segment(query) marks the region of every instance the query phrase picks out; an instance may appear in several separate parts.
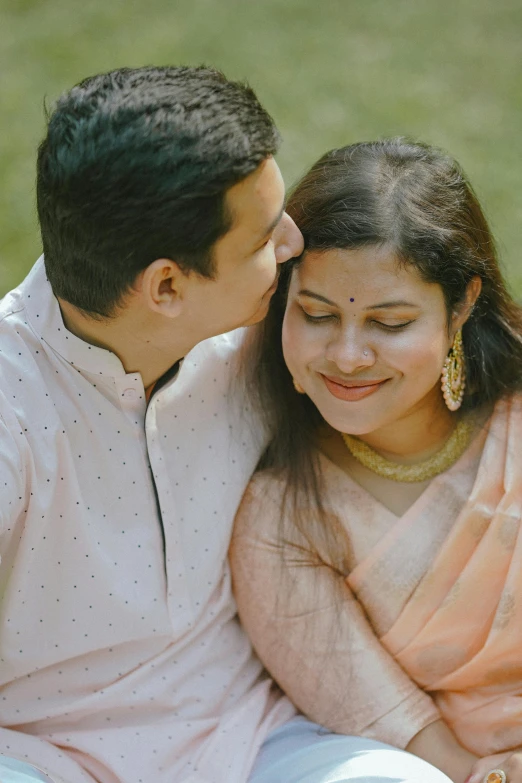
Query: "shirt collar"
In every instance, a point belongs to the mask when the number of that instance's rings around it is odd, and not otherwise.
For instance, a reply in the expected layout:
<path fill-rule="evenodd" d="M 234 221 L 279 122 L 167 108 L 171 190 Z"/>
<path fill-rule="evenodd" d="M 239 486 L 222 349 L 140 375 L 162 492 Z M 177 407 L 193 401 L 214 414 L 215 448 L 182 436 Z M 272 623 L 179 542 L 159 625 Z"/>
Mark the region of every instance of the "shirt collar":
<path fill-rule="evenodd" d="M 120 359 L 110 351 L 90 344 L 77 337 L 65 327 L 58 301 L 54 295 L 46 275 L 43 255 L 36 263 L 20 287 L 20 292 L 23 298 L 29 324 L 40 339 L 74 367 L 94 374 L 116 378 L 125 376 L 126 372 Z"/>
<path fill-rule="evenodd" d="M 28 322 L 35 334 L 48 346 L 79 371 L 83 371 L 108 378 L 124 378 L 127 374 L 121 360 L 111 351 L 90 344 L 80 339 L 65 327 L 58 301 L 54 295 L 46 274 L 43 256 L 41 256 L 21 285 L 18 290 L 23 300 Z M 207 339 L 195 346 L 176 366 L 177 372 L 168 371 L 168 381 L 153 395 L 155 399 L 168 388 L 175 385 L 181 395 L 194 370 L 207 361 L 222 361 L 227 367 L 230 350 L 236 348 L 244 330 L 238 329 L 232 332 Z"/>

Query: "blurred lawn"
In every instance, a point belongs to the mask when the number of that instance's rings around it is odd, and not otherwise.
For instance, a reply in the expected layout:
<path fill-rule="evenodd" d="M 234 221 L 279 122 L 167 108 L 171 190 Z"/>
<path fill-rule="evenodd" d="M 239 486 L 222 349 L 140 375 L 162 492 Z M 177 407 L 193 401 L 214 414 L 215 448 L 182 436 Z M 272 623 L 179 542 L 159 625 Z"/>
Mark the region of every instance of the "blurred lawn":
<path fill-rule="evenodd" d="M 285 139 L 279 161 L 289 185 L 327 148 L 385 135 L 408 134 L 447 148 L 463 163 L 490 217 L 510 279 L 518 295 L 522 297 L 522 266 L 519 237 L 522 213 L 522 0 L 256 0 L 33 0 L 0 0 L 0 116 L 3 125 L 0 140 L 0 295 L 22 279 L 40 251 L 34 204 L 34 168 L 36 147 L 44 131 L 43 99 L 51 103 L 61 92 L 87 75 L 122 65 L 201 63 L 218 65 L 230 77 L 248 79 L 276 119 Z"/>

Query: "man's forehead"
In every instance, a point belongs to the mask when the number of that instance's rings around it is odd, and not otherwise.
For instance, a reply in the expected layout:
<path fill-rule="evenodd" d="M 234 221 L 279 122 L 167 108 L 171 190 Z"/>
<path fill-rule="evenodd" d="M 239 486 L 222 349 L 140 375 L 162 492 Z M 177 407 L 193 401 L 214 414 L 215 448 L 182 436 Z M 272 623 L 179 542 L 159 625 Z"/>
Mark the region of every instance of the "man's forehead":
<path fill-rule="evenodd" d="M 240 182 L 230 188 L 227 192 L 225 202 L 229 214 L 231 229 L 243 227 L 251 232 L 256 232 L 262 236 L 275 228 L 282 216 L 285 206 L 285 194 L 284 185 L 280 171 L 273 159 L 267 159 L 253 172 Z"/>

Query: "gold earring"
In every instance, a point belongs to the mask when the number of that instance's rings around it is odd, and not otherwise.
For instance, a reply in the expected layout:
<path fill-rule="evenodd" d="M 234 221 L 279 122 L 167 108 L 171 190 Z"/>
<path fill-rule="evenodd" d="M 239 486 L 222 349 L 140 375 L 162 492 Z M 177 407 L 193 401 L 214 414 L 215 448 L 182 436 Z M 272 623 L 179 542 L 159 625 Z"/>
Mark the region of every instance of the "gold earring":
<path fill-rule="evenodd" d="M 293 384 L 296 391 L 300 394 L 304 394 L 305 392 L 301 385 L 294 379 L 293 380 Z"/>
<path fill-rule="evenodd" d="M 462 338 L 462 331 L 460 328 L 455 335 L 454 341 L 446 359 L 443 368 L 441 378 L 441 383 L 442 391 L 446 405 L 450 411 L 455 411 L 459 409 L 462 403 L 466 383 L 465 360 Z"/>

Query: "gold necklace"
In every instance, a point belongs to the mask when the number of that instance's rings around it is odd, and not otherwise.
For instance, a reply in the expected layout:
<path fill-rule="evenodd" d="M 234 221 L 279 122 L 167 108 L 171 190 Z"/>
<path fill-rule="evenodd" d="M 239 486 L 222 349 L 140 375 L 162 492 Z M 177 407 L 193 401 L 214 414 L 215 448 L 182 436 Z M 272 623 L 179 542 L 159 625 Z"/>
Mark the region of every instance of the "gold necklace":
<path fill-rule="evenodd" d="M 353 457 L 365 467 L 382 477 L 399 482 L 411 483 L 424 481 L 433 478 L 451 467 L 462 455 L 468 446 L 474 429 L 470 423 L 461 420 L 457 425 L 449 438 L 439 451 L 427 459 L 419 463 L 411 465 L 396 463 L 387 459 L 378 453 L 365 443 L 354 436 L 342 433 L 343 440 Z"/>

